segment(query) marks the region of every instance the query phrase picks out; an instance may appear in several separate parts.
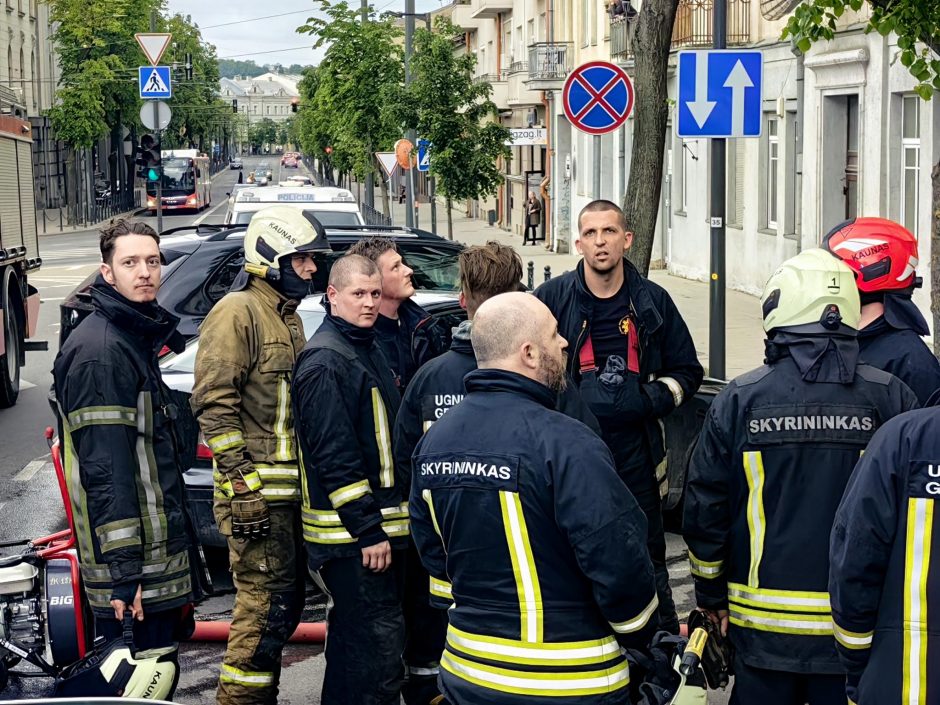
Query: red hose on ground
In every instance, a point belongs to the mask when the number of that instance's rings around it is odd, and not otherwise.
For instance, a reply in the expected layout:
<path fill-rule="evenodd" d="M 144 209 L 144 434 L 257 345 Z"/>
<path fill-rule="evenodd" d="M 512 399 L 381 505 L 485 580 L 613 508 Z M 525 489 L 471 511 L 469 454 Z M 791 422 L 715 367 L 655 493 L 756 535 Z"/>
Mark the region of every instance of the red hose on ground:
<path fill-rule="evenodd" d="M 227 641 L 231 625 L 230 621 L 196 621 L 195 630 L 189 641 Z M 297 628 L 291 637 L 288 643 L 321 643 L 325 640 L 326 622 L 302 622 Z"/>

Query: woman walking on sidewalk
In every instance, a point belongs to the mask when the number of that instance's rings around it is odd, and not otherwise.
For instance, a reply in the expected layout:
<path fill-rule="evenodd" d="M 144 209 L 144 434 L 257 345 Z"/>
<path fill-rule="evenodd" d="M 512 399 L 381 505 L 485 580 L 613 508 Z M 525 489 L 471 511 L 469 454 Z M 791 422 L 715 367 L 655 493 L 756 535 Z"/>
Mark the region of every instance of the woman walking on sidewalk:
<path fill-rule="evenodd" d="M 526 226 L 523 244 L 528 244 L 531 230 L 531 241 L 533 245 L 539 240 L 537 236 L 540 223 L 541 205 L 534 192 L 530 190 L 526 204 Z"/>

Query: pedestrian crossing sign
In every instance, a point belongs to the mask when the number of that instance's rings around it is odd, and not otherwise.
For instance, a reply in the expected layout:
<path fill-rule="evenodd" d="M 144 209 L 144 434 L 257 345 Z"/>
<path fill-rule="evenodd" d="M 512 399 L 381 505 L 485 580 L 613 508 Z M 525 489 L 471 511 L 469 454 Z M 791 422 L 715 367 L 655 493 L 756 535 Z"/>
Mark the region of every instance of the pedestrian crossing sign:
<path fill-rule="evenodd" d="M 169 66 L 147 66 L 145 67 L 139 67 L 139 94 L 141 99 L 167 99 L 172 97 L 171 82 L 171 72 Z"/>

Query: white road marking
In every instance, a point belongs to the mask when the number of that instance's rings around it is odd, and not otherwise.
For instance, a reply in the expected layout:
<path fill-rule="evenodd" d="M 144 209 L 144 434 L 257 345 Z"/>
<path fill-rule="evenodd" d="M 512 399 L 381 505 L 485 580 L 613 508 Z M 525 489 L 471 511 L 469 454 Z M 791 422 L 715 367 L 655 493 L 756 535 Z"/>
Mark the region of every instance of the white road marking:
<path fill-rule="evenodd" d="M 226 199 L 212 208 L 197 219 L 193 222 L 192 226 L 197 226 L 203 222 L 207 218 L 212 215 L 221 207 L 227 205 L 228 200 Z"/>
<path fill-rule="evenodd" d="M 16 475 L 11 479 L 16 482 L 27 482 L 31 480 L 41 471 L 48 469 L 52 469 L 52 463 L 42 459 L 31 461 Z"/>
<path fill-rule="evenodd" d="M 64 297 L 48 298 L 45 297 L 40 299 L 42 303 L 49 302 L 62 301 L 66 299 L 68 297 Z M 61 288 L 59 287 L 46 287 L 47 289 L 50 288 Z"/>
<path fill-rule="evenodd" d="M 27 381 L 21 378 L 20 383 L 20 389 L 22 390 L 34 388 L 38 386 L 33 383 Z"/>

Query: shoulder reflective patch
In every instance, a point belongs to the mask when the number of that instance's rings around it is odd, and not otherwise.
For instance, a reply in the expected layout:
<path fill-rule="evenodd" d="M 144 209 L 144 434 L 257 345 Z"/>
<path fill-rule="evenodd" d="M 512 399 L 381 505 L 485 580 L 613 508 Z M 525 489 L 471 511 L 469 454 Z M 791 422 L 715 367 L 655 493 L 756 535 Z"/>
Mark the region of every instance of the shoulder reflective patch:
<path fill-rule="evenodd" d="M 791 405 L 767 406 L 750 409 L 745 416 L 745 430 L 749 444 L 760 445 L 787 443 L 842 443 L 862 446 L 866 445 L 878 426 L 878 416 L 875 408 L 849 405 L 812 404 L 808 405 Z"/>
<path fill-rule="evenodd" d="M 940 498 L 940 459 L 936 462 L 920 461 L 911 461 L 908 485 L 908 496 L 914 498 L 933 499 Z"/>
<path fill-rule="evenodd" d="M 416 456 L 414 463 L 418 487 L 422 489 L 451 488 L 458 487 L 516 492 L 518 488 L 518 479 L 519 457 L 503 455 L 482 451 L 478 453 L 455 454 L 451 453 L 440 453 Z"/>

